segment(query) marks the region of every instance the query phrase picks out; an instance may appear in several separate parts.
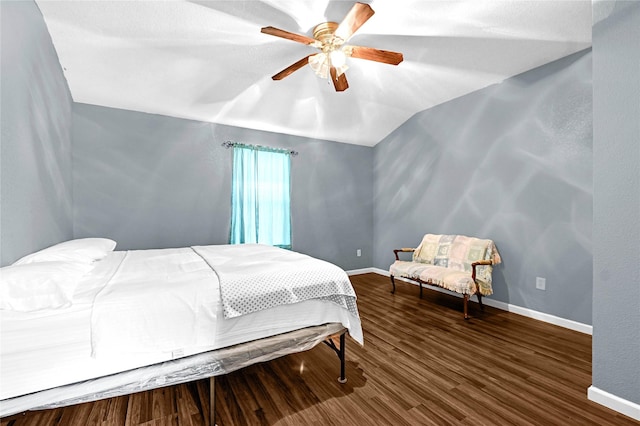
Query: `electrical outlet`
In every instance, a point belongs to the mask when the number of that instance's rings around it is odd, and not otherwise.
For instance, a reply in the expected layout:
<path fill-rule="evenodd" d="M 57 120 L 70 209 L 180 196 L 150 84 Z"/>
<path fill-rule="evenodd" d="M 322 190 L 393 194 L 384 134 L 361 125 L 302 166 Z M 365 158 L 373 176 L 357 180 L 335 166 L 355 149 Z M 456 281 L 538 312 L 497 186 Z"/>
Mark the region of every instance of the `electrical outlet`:
<path fill-rule="evenodd" d="M 359 257 L 361 256 L 361 249 L 357 249 L 357 253 L 356 251 L 357 257 Z"/>
<path fill-rule="evenodd" d="M 546 290 L 546 279 L 541 277 L 536 277 L 536 289 L 542 290 Z"/>

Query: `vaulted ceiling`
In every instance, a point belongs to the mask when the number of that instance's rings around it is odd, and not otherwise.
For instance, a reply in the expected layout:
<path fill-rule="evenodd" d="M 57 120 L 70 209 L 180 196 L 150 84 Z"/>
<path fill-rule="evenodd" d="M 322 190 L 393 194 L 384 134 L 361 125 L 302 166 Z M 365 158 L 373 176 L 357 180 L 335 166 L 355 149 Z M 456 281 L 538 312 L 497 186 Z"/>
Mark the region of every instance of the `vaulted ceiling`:
<path fill-rule="evenodd" d="M 327 0 L 197 1 L 52 1 L 38 0 L 75 102 L 85 103 L 348 143 L 373 146 L 417 112 L 493 84 L 520 73 L 591 46 L 591 0 L 550 1 L 546 0 L 367 0 L 376 13 L 355 34 L 348 43 L 404 53 L 404 61 L 395 66 L 349 57 L 347 75 L 350 89 L 337 93 L 329 80 L 319 78 L 308 65 L 280 81 L 272 81 L 271 76 L 315 51 L 314 47 L 260 33 L 261 27 L 271 26 L 312 37 L 313 26 L 326 21 L 340 22 L 355 2 Z"/>

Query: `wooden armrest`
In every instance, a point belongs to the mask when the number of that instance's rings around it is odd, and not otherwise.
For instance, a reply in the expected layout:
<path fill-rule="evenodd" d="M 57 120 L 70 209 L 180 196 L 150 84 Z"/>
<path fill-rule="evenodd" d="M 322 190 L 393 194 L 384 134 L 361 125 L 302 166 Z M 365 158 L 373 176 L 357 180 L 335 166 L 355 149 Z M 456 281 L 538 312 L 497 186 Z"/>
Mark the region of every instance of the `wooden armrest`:
<path fill-rule="evenodd" d="M 395 249 L 393 250 L 396 260 L 399 260 L 398 253 L 401 252 L 414 252 L 415 250 L 415 248 L 403 248 L 399 249 Z"/>
<path fill-rule="evenodd" d="M 472 278 L 475 283 L 476 275 L 476 268 L 477 266 L 488 265 L 492 265 L 494 261 L 490 260 L 481 260 L 474 262 L 471 264 L 472 268 Z M 478 287 L 477 283 L 476 282 L 476 287 Z"/>
<path fill-rule="evenodd" d="M 472 263 L 472 267 L 474 267 L 478 265 L 492 265 L 493 263 L 493 261 L 491 260 L 480 260 Z"/>

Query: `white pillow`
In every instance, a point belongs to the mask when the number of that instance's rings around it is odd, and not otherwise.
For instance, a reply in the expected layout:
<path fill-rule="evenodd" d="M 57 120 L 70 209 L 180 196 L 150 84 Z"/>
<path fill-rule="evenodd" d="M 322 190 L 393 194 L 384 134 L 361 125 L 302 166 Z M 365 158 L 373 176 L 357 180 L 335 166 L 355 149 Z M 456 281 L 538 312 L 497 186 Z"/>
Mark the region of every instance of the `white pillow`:
<path fill-rule="evenodd" d="M 91 263 L 104 257 L 115 248 L 116 242 L 112 240 L 104 238 L 85 238 L 81 239 L 76 239 L 60 243 L 31 254 L 25 256 L 12 264 L 15 265 L 22 265 L 37 262 L 60 261 L 67 261 L 87 263 Z"/>
<path fill-rule="evenodd" d="M 0 268 L 0 309 L 26 312 L 44 309 L 54 309 L 66 307 L 70 305 L 75 288 L 86 273 L 94 267 L 86 263 L 53 261 L 51 262 L 40 262 L 22 265 L 14 265 Z"/>

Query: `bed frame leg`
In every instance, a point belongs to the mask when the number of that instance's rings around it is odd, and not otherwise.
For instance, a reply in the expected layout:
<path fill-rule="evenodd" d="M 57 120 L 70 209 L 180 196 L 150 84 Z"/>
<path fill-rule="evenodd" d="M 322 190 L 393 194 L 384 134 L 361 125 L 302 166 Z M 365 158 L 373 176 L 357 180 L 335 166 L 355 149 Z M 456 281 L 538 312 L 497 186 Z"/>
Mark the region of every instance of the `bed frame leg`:
<path fill-rule="evenodd" d="M 346 331 L 343 331 L 339 338 L 339 347 L 337 347 L 334 341 L 335 335 L 331 337 L 323 342 L 332 349 L 336 353 L 340 360 L 340 377 L 338 378 L 338 382 L 343 384 L 347 382 L 345 371 L 345 363 L 346 355 L 345 357 L 346 347 Z"/>
<path fill-rule="evenodd" d="M 345 351 L 346 353 L 345 337 L 346 333 L 344 333 L 340 335 L 340 346 L 338 355 L 340 359 L 341 369 L 340 377 L 338 378 L 338 382 L 342 384 L 346 383 L 347 381 L 346 375 L 345 372 Z"/>
<path fill-rule="evenodd" d="M 211 376 L 209 380 L 210 388 L 210 399 L 209 403 L 210 403 L 209 409 L 210 419 L 210 426 L 216 426 L 215 419 L 216 415 L 215 398 L 215 376 Z"/>

